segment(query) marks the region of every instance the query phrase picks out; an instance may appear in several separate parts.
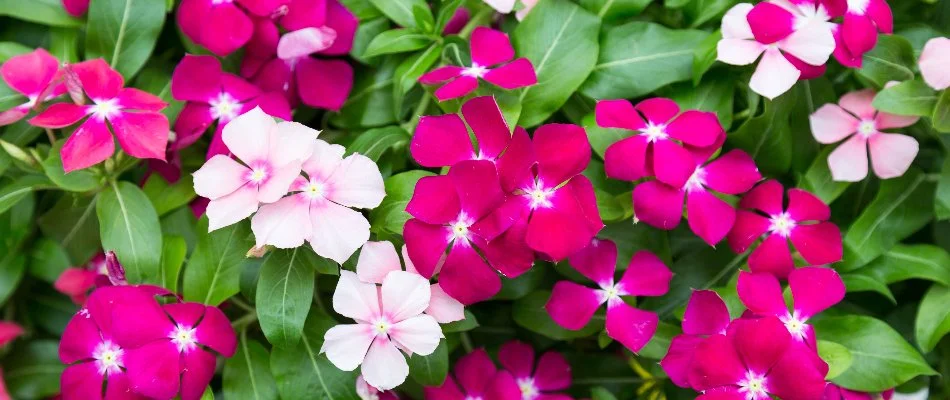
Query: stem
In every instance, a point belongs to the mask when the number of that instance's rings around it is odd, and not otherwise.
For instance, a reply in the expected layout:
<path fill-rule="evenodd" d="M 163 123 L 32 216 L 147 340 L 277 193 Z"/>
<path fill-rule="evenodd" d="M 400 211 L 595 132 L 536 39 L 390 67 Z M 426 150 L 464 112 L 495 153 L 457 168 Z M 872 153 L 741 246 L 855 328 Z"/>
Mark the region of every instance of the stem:
<path fill-rule="evenodd" d="M 422 99 L 414 110 L 411 115 L 411 119 L 407 123 L 403 124 L 403 128 L 411 135 L 418 123 L 422 115 L 425 111 L 429 104 L 431 100 L 431 96 L 425 94 Z"/>
<path fill-rule="evenodd" d="M 240 308 L 246 311 L 251 312 L 255 312 L 255 310 L 253 307 L 236 297 L 232 297 L 230 301 Z"/>
<path fill-rule="evenodd" d="M 253 311 L 232 322 L 232 326 L 236 330 L 243 329 L 247 326 L 256 321 L 257 321 L 257 313 Z"/>
<path fill-rule="evenodd" d="M 49 140 L 52 146 L 53 145 L 54 145 L 56 141 L 56 137 L 54 132 L 49 128 L 45 128 L 45 131 Z"/>
<path fill-rule="evenodd" d="M 485 7 L 472 17 L 466 25 L 462 29 L 459 33 L 458 36 L 466 40 L 469 37 L 476 27 L 486 23 L 490 21 L 493 14 L 494 10 L 489 7 Z"/>
<path fill-rule="evenodd" d="M 473 345 L 471 339 L 468 334 L 468 332 L 462 332 L 461 331 L 460 336 L 461 343 L 467 354 L 473 351 Z"/>

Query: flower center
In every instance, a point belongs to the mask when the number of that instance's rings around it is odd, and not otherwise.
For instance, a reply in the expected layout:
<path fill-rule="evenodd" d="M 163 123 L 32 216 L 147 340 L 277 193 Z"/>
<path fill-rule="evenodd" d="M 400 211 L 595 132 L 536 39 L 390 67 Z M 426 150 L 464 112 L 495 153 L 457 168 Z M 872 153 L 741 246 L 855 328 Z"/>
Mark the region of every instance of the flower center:
<path fill-rule="evenodd" d="M 464 69 L 461 74 L 464 76 L 467 76 L 476 78 L 480 78 L 484 76 L 488 71 L 486 67 L 478 65 L 477 63 L 473 63 L 472 66 Z"/>
<path fill-rule="evenodd" d="M 249 165 L 250 169 L 246 174 L 245 179 L 255 184 L 259 185 L 264 183 L 269 178 L 270 174 L 270 170 L 269 166 L 265 163 L 253 163 Z"/>
<path fill-rule="evenodd" d="M 119 114 L 120 109 L 118 105 L 118 100 L 114 98 L 113 99 L 103 100 L 98 100 L 94 99 L 95 104 L 91 106 L 91 114 L 100 121 L 106 120 Z"/>
<path fill-rule="evenodd" d="M 387 336 L 392 326 L 391 322 L 385 317 L 381 317 L 373 323 L 373 329 L 374 333 L 378 336 Z"/>
<path fill-rule="evenodd" d="M 534 382 L 534 378 L 521 378 L 516 381 L 521 392 L 521 396 L 522 400 L 532 400 L 536 398 L 540 393 Z"/>
<path fill-rule="evenodd" d="M 847 0 L 847 8 L 849 13 L 860 15 L 864 15 L 866 13 L 870 0 Z"/>
<path fill-rule="evenodd" d="M 122 361 L 122 357 L 124 352 L 120 347 L 110 341 L 106 340 L 98 344 L 94 350 L 93 354 L 99 374 L 108 376 L 113 373 L 121 372 L 120 368 L 124 366 Z"/>
<path fill-rule="evenodd" d="M 705 180 L 706 173 L 703 168 L 697 167 L 684 186 L 684 190 L 687 192 L 690 192 L 698 190 L 702 190 L 706 183 Z"/>
<path fill-rule="evenodd" d="M 796 221 L 794 221 L 786 211 L 782 213 L 771 217 L 770 222 L 769 231 L 780 235 L 787 238 L 791 232 L 797 225 Z"/>
<path fill-rule="evenodd" d="M 450 240 L 454 240 L 457 243 L 468 243 L 470 235 L 469 228 L 473 222 L 463 211 L 454 222 L 450 226 Z"/>
<path fill-rule="evenodd" d="M 808 326 L 805 322 L 806 319 L 801 318 L 798 314 L 798 312 L 794 312 L 780 318 L 781 321 L 783 322 L 790 333 L 799 340 L 804 340 L 807 335 L 805 328 Z"/>
<path fill-rule="evenodd" d="M 188 327 L 180 325 L 177 325 L 175 329 L 168 336 L 181 353 L 189 352 L 197 347 L 196 332 L 195 328 Z"/>
<path fill-rule="evenodd" d="M 242 104 L 228 93 L 222 92 L 215 98 L 209 101 L 211 108 L 210 112 L 213 119 L 228 121 L 237 117 Z"/>
<path fill-rule="evenodd" d="M 857 129 L 858 133 L 866 138 L 871 136 L 877 133 L 877 129 L 876 124 L 874 120 L 862 120 L 859 124 Z"/>
<path fill-rule="evenodd" d="M 529 187 L 522 190 L 526 193 L 524 195 L 530 199 L 530 208 L 533 210 L 539 208 L 549 208 L 553 205 L 549 198 L 554 194 L 554 190 L 545 187 L 542 181 L 539 180 L 535 182 L 534 187 Z"/>
<path fill-rule="evenodd" d="M 744 379 L 738 383 L 740 393 L 744 393 L 747 400 L 751 400 L 768 399 L 769 397 L 766 387 L 766 377 L 761 374 L 757 374 L 752 371 L 747 371 Z"/>
<path fill-rule="evenodd" d="M 325 197 L 325 186 L 322 182 L 310 181 L 303 191 L 309 199 L 314 199 L 321 198 Z"/>
<path fill-rule="evenodd" d="M 626 295 L 625 291 L 620 284 L 614 284 L 613 279 L 609 280 L 611 281 L 604 282 L 600 284 L 601 289 L 599 290 L 600 302 L 603 303 L 607 302 L 612 304 L 618 301 L 622 301 L 621 296 Z"/>
<path fill-rule="evenodd" d="M 641 135 L 645 135 L 649 143 L 655 142 L 659 140 L 664 140 L 669 137 L 665 130 L 665 124 L 654 125 L 652 122 L 648 122 L 646 127 L 640 130 Z"/>

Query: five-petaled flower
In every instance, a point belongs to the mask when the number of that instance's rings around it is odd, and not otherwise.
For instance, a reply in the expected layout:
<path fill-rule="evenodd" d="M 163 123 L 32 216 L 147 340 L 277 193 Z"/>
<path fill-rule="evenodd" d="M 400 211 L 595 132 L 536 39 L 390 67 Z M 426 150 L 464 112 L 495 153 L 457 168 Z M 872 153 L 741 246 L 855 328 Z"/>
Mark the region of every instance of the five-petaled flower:
<path fill-rule="evenodd" d="M 495 365 L 484 349 L 479 348 L 458 359 L 451 373 L 440 386 L 428 386 L 424 388 L 425 399 L 436 400 L 458 400 L 473 399 L 496 400 L 517 400 L 522 398 L 522 394 L 516 381 L 509 371 L 497 369 Z"/>
<path fill-rule="evenodd" d="M 12 57 L 0 66 L 0 75 L 9 87 L 26 98 L 20 99 L 21 103 L 7 110 L 0 111 L 0 126 L 8 125 L 20 120 L 38 105 L 64 93 L 66 89 L 64 85 L 56 79 L 62 74 L 59 70 L 59 61 L 44 49 L 38 48 L 32 52 Z"/>
<path fill-rule="evenodd" d="M 504 369 L 511 373 L 517 384 L 521 394 L 521 400 L 547 399 L 551 400 L 564 398 L 565 395 L 557 392 L 568 389 L 572 382 L 570 365 L 560 353 L 553 351 L 544 352 L 535 366 L 535 351 L 529 344 L 518 341 L 509 341 L 499 348 L 498 359 Z"/>
<path fill-rule="evenodd" d="M 728 308 L 723 300 L 716 292 L 709 290 L 694 290 L 687 304 L 682 321 L 683 334 L 675 336 L 670 343 L 667 353 L 659 363 L 675 385 L 686 388 L 692 387 L 690 380 L 690 373 L 696 348 L 708 336 L 720 334 L 725 334 L 731 320 Z"/>
<path fill-rule="evenodd" d="M 206 48 L 218 56 L 225 56 L 246 45 L 251 39 L 254 28 L 254 20 L 252 16 L 261 19 L 267 19 L 291 2 L 291 0 L 183 0 L 178 7 L 177 22 L 183 33 L 192 41 Z"/>
<path fill-rule="evenodd" d="M 450 166 L 460 161 L 469 160 L 485 160 L 496 161 L 512 142 L 512 132 L 493 96 L 482 96 L 470 99 L 463 104 L 459 114 L 447 114 L 436 116 L 421 116 L 410 143 L 410 151 L 414 160 L 424 167 L 441 167 Z M 468 128 L 474 133 L 477 144 L 477 151 L 469 137 Z"/>
<path fill-rule="evenodd" d="M 889 34 L 893 32 L 893 16 L 890 8 L 885 0 L 838 0 L 826 2 L 831 6 L 833 15 L 843 15 L 843 22 L 834 32 L 836 41 L 835 56 L 843 65 L 860 69 L 863 55 L 876 46 L 878 35 L 878 31 Z"/>

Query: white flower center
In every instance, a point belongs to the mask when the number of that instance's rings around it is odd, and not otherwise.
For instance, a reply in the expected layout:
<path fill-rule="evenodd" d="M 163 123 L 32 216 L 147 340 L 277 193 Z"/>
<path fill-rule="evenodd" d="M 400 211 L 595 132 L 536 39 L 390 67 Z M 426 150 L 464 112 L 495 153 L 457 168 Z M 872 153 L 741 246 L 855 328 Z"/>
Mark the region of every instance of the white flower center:
<path fill-rule="evenodd" d="M 533 378 L 521 378 L 516 381 L 521 392 L 521 396 L 522 400 L 532 400 L 539 396 L 540 392 L 536 386 Z"/>
<path fill-rule="evenodd" d="M 766 377 L 761 374 L 757 374 L 752 371 L 747 371 L 744 379 L 738 383 L 740 393 L 744 393 L 746 400 L 759 400 L 770 399 L 766 388 Z"/>
<path fill-rule="evenodd" d="M 691 192 L 697 190 L 702 190 L 706 183 L 705 180 L 706 173 L 702 167 L 697 167 L 684 186 L 684 190 L 687 192 Z"/>
<path fill-rule="evenodd" d="M 789 332 L 800 341 L 805 339 L 807 335 L 805 328 L 809 325 L 805 324 L 806 319 L 800 317 L 797 311 L 779 318 L 785 325 Z"/>
<path fill-rule="evenodd" d="M 474 222 L 463 212 L 461 212 L 455 221 L 450 224 L 449 229 L 450 229 L 449 240 L 459 244 L 467 244 L 470 239 L 470 232 L 469 228 Z"/>
<path fill-rule="evenodd" d="M 620 283 L 614 284 L 613 279 L 609 281 L 600 283 L 601 288 L 598 292 L 600 302 L 603 303 L 608 302 L 612 303 L 623 300 L 619 297 L 627 294 Z"/>
<path fill-rule="evenodd" d="M 791 232 L 797 225 L 796 221 L 794 221 L 786 211 L 782 213 L 771 217 L 770 222 L 769 231 L 780 235 L 787 238 Z"/>
<path fill-rule="evenodd" d="M 242 105 L 237 99 L 233 98 L 230 94 L 223 92 L 216 98 L 209 100 L 211 108 L 210 112 L 213 119 L 228 121 L 237 117 Z"/>
<path fill-rule="evenodd" d="M 866 138 L 871 136 L 877 133 L 877 127 L 875 122 L 872 118 L 871 120 L 862 120 L 858 125 L 857 132 Z"/>
<path fill-rule="evenodd" d="M 378 336 L 387 336 L 392 326 L 391 322 L 385 317 L 381 317 L 374 322 L 373 323 L 373 329 L 374 333 Z"/>
<path fill-rule="evenodd" d="M 113 99 L 103 100 L 93 100 L 95 104 L 91 106 L 92 115 L 100 121 L 106 120 L 119 114 L 120 109 L 118 105 L 118 100 L 114 98 Z"/>
<path fill-rule="evenodd" d="M 544 208 L 549 208 L 553 205 L 549 198 L 554 194 L 554 190 L 545 188 L 542 182 L 539 179 L 535 184 L 533 188 L 527 188 L 522 190 L 526 193 L 525 194 L 531 201 L 530 205 L 531 209 Z"/>
<path fill-rule="evenodd" d="M 175 329 L 168 336 L 181 353 L 189 352 L 197 347 L 196 332 L 195 328 L 187 327 L 178 324 Z"/>
<path fill-rule="evenodd" d="M 648 142 L 655 142 L 659 140 L 666 140 L 669 136 L 665 131 L 665 124 L 654 125 L 652 122 L 648 122 L 646 127 L 640 130 L 640 134 L 646 136 Z"/>
<path fill-rule="evenodd" d="M 860 15 L 865 15 L 869 4 L 871 0 L 847 0 L 847 9 L 849 13 Z"/>
<path fill-rule="evenodd" d="M 310 183 L 305 187 L 303 191 L 309 199 L 316 199 L 325 197 L 325 186 L 322 182 L 310 181 Z"/>
<path fill-rule="evenodd" d="M 110 375 L 114 373 L 121 372 L 121 368 L 123 365 L 122 357 L 124 352 L 120 347 L 110 341 L 106 340 L 97 345 L 93 352 L 93 356 L 100 375 Z"/>
<path fill-rule="evenodd" d="M 258 185 L 262 184 L 269 178 L 270 174 L 270 169 L 266 163 L 253 163 L 249 165 L 250 171 L 247 172 L 246 179 L 251 182 Z"/>
<path fill-rule="evenodd" d="M 481 66 L 476 63 L 473 63 L 472 66 L 464 69 L 461 74 L 464 76 L 474 77 L 475 78 L 480 78 L 484 76 L 488 72 L 488 68 Z"/>

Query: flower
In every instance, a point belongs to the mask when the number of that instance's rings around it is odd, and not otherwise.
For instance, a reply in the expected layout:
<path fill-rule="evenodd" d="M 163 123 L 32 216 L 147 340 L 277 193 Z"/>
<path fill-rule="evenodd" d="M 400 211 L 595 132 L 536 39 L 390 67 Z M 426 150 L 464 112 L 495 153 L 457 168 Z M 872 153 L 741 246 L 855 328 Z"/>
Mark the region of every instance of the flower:
<path fill-rule="evenodd" d="M 950 38 L 942 37 L 930 39 L 925 45 L 919 59 L 919 68 L 925 82 L 930 86 L 936 90 L 943 90 L 950 87 L 950 72 L 946 67 L 950 62 Z"/>
<path fill-rule="evenodd" d="M 255 235 L 258 247 L 268 244 L 280 248 L 296 248 L 306 240 L 320 256 L 332 259 L 341 264 L 370 238 L 370 224 L 360 212 L 348 207 L 372 209 L 379 205 L 385 196 L 384 182 L 377 165 L 370 159 L 360 154 L 352 154 L 343 159 L 344 149 L 341 145 L 333 145 L 321 140 L 315 139 L 306 144 L 313 149 L 312 155 L 303 161 L 302 169 L 308 177 L 298 176 L 290 187 L 291 195 L 270 204 L 263 205 L 252 219 L 252 230 Z M 300 137 L 315 138 L 319 132 L 296 123 L 293 128 Z"/>
<path fill-rule="evenodd" d="M 559 393 L 550 393 L 568 389 L 571 383 L 571 370 L 570 366 L 561 354 L 553 351 L 549 351 L 543 354 L 535 366 L 535 356 L 534 349 L 528 344 L 518 341 L 510 341 L 501 346 L 498 355 L 499 361 L 504 368 L 512 374 L 520 390 L 522 400 L 531 400 L 559 395 Z"/>
<path fill-rule="evenodd" d="M 783 211 L 783 186 L 773 179 L 758 185 L 741 199 L 735 224 L 727 236 L 727 241 L 735 253 L 743 253 L 758 239 L 764 235 L 762 243 L 752 251 L 748 261 L 751 272 L 768 272 L 783 280 L 794 268 L 794 263 L 787 244 L 788 239 L 809 265 L 822 265 L 840 261 L 843 253 L 841 234 L 837 226 L 828 220 L 830 216 L 830 209 L 826 204 L 809 192 L 799 189 L 788 189 L 788 205 Z"/>
<path fill-rule="evenodd" d="M 85 302 L 88 291 L 94 287 L 96 278 L 100 272 L 81 267 L 71 267 L 65 269 L 59 276 L 54 283 L 54 288 L 61 293 L 68 295 L 73 302 L 80 305 Z"/>
<path fill-rule="evenodd" d="M 763 2 L 756 5 L 741 3 L 730 9 L 722 19 L 722 38 L 717 45 L 717 59 L 727 64 L 738 65 L 752 64 L 764 53 L 748 86 L 755 92 L 770 99 L 777 97 L 791 88 L 803 74 L 797 65 L 806 70 L 824 65 L 835 49 L 835 43 L 832 26 L 825 22 L 826 18 L 817 14 L 819 10 L 813 1 L 803 1 L 806 5 L 811 4 L 809 15 L 802 11 L 810 9 L 806 7 L 789 10 L 775 3 Z M 809 76 L 819 72 L 809 72 Z"/>
<path fill-rule="evenodd" d="M 401 271 L 402 267 L 397 253 L 393 244 L 387 241 L 379 242 L 370 241 L 364 244 L 357 261 L 356 274 L 362 282 L 382 284 L 386 276 L 393 271 Z M 441 289 L 439 282 L 430 286 L 431 291 L 430 302 L 424 313 L 433 317 L 440 323 L 447 323 L 465 319 L 464 306 Z M 418 274 L 407 255 L 405 246 L 403 246 L 403 257 L 406 261 L 406 271 Z"/>
<path fill-rule="evenodd" d="M 38 48 L 32 52 L 15 56 L 10 58 L 0 66 L 0 75 L 10 88 L 26 97 L 21 104 L 8 110 L 0 111 L 0 126 L 9 125 L 21 119 L 40 103 L 51 99 L 64 93 L 66 87 L 59 82 L 53 83 L 59 75 L 59 61 L 44 49 Z"/>
<path fill-rule="evenodd" d="M 300 174 L 302 165 L 312 154 L 315 135 L 313 130 L 294 122 L 275 122 L 273 118 L 265 114 L 258 106 L 250 111 L 236 118 L 224 128 L 222 135 L 223 142 L 243 164 L 223 155 L 215 155 L 193 174 L 195 193 L 210 200 L 206 211 L 209 221 L 209 231 L 233 224 L 253 214 L 261 203 L 272 203 L 281 199 L 288 191 Z"/>
<path fill-rule="evenodd" d="M 907 135 L 883 133 L 885 129 L 906 127 L 915 123 L 920 117 L 894 115 L 878 111 L 871 105 L 876 93 L 872 89 L 868 89 L 845 94 L 839 101 L 839 105 L 826 104 L 810 115 L 809 119 L 813 135 L 819 143 L 830 144 L 851 137 L 832 152 L 828 158 L 828 165 L 834 180 L 854 182 L 862 180 L 868 175 L 868 149 L 875 174 L 882 179 L 894 178 L 903 175 L 916 157 L 919 147 L 917 140 Z"/>
<path fill-rule="evenodd" d="M 10 343 L 18 337 L 23 333 L 23 328 L 17 324 L 12 322 L 6 321 L 0 321 L 0 347 L 5 346 Z"/>
<path fill-rule="evenodd" d="M 67 13 L 75 17 L 80 17 L 86 13 L 89 7 L 90 0 L 62 0 L 63 6 Z"/>
<path fill-rule="evenodd" d="M 874 48 L 877 42 L 878 31 L 889 34 L 893 32 L 893 16 L 889 6 L 885 0 L 846 0 L 846 9 L 842 23 L 836 32 L 839 42 L 840 54 L 849 56 L 857 61 L 855 67 L 860 67 L 863 54 Z"/>
<path fill-rule="evenodd" d="M 301 102 L 312 107 L 336 111 L 342 107 L 352 89 L 354 78 L 353 68 L 344 60 L 323 58 L 329 56 L 346 56 L 352 48 L 358 21 L 355 15 L 336 0 L 292 0 L 285 14 L 277 18 L 277 23 L 289 32 L 281 36 L 274 20 L 262 19 L 255 22 L 254 34 L 247 48 L 241 67 L 241 75 L 250 79 L 264 90 L 281 92 L 293 106 Z M 322 58 L 310 57 L 311 53 Z"/>
<path fill-rule="evenodd" d="M 673 383 L 681 387 L 690 388 L 689 374 L 691 369 L 696 348 L 709 335 L 724 334 L 731 321 L 729 311 L 724 301 L 716 292 L 709 290 L 694 290 L 687 304 L 682 322 L 683 334 L 675 336 L 671 342 L 667 353 L 661 361 L 660 365 L 670 378 Z"/>
<path fill-rule="evenodd" d="M 626 100 L 600 100 L 595 107 L 595 116 L 598 127 L 615 128 L 637 131 L 636 135 L 621 140 L 608 147 L 605 153 L 605 170 L 609 178 L 631 181 L 636 181 L 645 177 L 656 176 L 658 180 L 677 189 L 686 184 L 698 164 L 706 160 L 721 144 L 726 134 L 714 113 L 692 110 L 680 113 L 680 108 L 674 101 L 666 98 L 653 98 L 642 101 L 635 106 Z"/>
<path fill-rule="evenodd" d="M 454 35 L 459 33 L 469 21 L 471 17 L 469 10 L 465 6 L 460 6 L 455 11 L 449 21 L 445 25 L 442 32 L 442 36 Z"/>
<path fill-rule="evenodd" d="M 135 88 L 123 88 L 124 78 L 101 58 L 70 65 L 71 72 L 77 76 L 84 92 L 92 101 L 93 105 L 81 105 L 70 103 L 55 103 L 28 122 L 33 125 L 46 128 L 61 128 L 72 125 L 89 116 L 66 141 L 60 152 L 65 172 L 86 168 L 102 162 L 115 152 L 110 125 L 121 147 L 130 155 L 137 158 L 152 158 L 164 160 L 169 132 L 168 119 L 160 112 L 167 104 L 158 97 Z"/>
<path fill-rule="evenodd" d="M 517 383 L 508 371 L 496 369 L 495 365 L 484 349 L 477 349 L 458 359 L 452 371 L 441 385 L 437 387 L 430 386 L 424 387 L 424 398 L 432 400 L 455 400 L 474 399 L 497 400 L 514 400 L 521 399 L 521 392 Z"/>
<path fill-rule="evenodd" d="M 392 391 L 380 391 L 374 387 L 366 383 L 365 379 L 361 375 L 356 378 L 356 393 L 361 400 L 397 400 L 400 398 Z"/>
<path fill-rule="evenodd" d="M 780 319 L 794 339 L 800 342 L 807 342 L 812 349 L 817 349 L 814 329 L 805 322 L 815 315 L 841 301 L 845 294 L 845 286 L 839 275 L 832 268 L 808 267 L 792 271 L 787 278 L 792 293 L 793 307 L 790 312 L 785 303 L 781 286 L 777 278 L 771 274 L 740 271 L 737 286 L 738 295 L 743 304 L 753 313 L 760 316 L 774 316 Z"/>
<path fill-rule="evenodd" d="M 192 41 L 206 48 L 216 55 L 223 57 L 240 48 L 245 46 L 251 38 L 254 27 L 254 21 L 247 13 L 251 14 L 256 17 L 269 17 L 291 0 L 183 0 L 178 8 L 177 21 L 182 32 Z"/>
<path fill-rule="evenodd" d="M 483 96 L 470 99 L 462 105 L 460 114 L 446 114 L 438 116 L 421 116 L 410 143 L 410 151 L 414 160 L 424 167 L 446 167 L 464 160 L 485 160 L 496 161 L 512 142 L 512 133 L 500 109 L 493 96 Z M 466 121 L 477 139 L 477 153 L 469 136 Z"/>
<path fill-rule="evenodd" d="M 213 123 L 218 122 L 209 154 L 228 154 L 227 147 L 221 142 L 221 131 L 233 119 L 258 106 L 269 115 L 286 120 L 291 120 L 290 106 L 279 92 L 263 92 L 255 86 L 232 74 L 224 73 L 217 58 L 210 56 L 199 56 L 186 54 L 176 67 L 172 75 L 171 88 L 172 96 L 177 100 L 186 102 L 174 126 L 176 136 L 171 146 L 175 151 L 193 144 L 207 129 Z"/>
<path fill-rule="evenodd" d="M 420 276 L 406 271 L 393 271 L 386 275 L 381 287 L 371 283 L 360 282 L 356 274 L 343 269 L 333 296 L 333 309 L 339 314 L 354 319 L 356 323 L 337 325 L 327 331 L 321 353 L 325 352 L 332 363 L 341 370 L 350 371 L 361 365 L 362 376 L 368 384 L 382 391 L 390 390 L 403 383 L 408 375 L 408 365 L 404 357 L 399 353 L 400 349 L 409 354 L 428 355 L 434 352 L 443 336 L 440 326 L 432 316 L 422 314 L 429 304 L 430 294 L 428 281 Z"/>
<path fill-rule="evenodd" d="M 422 177 L 417 183 L 406 210 L 413 218 L 406 222 L 404 232 L 407 254 L 418 273 L 427 278 L 439 273 L 439 286 L 450 296 L 467 305 L 488 299 L 501 289 L 501 281 L 495 270 L 508 277 L 518 276 L 532 266 L 533 254 L 527 248 L 497 236 L 512 223 L 504 206 L 505 199 L 494 164 L 487 160 L 466 160 L 455 163 L 446 175 Z M 494 251 L 509 245 L 509 251 Z M 488 248 L 489 241 L 497 247 Z"/>
<path fill-rule="evenodd" d="M 591 148 L 585 131 L 581 126 L 566 124 L 549 124 L 539 127 L 534 133 L 533 139 L 529 139 L 525 130 L 517 128 L 511 143 L 498 162 L 501 184 L 508 196 L 503 212 L 506 222 L 515 221 L 504 236 L 516 242 L 522 242 L 548 260 L 559 261 L 587 246 L 592 238 L 604 225 L 600 217 L 592 184 L 582 173 L 590 162 Z"/>
<path fill-rule="evenodd" d="M 677 227 L 680 221 L 685 197 L 689 225 L 692 230 L 707 243 L 713 246 L 724 238 L 732 227 L 735 220 L 736 211 L 733 206 L 715 195 L 711 191 L 733 195 L 738 195 L 749 190 L 762 178 L 752 158 L 741 150 L 733 150 L 704 165 L 697 166 L 689 179 L 683 186 L 677 189 L 656 180 L 648 181 L 635 186 L 632 197 L 635 215 L 640 220 L 652 226 L 668 230 Z"/>
<path fill-rule="evenodd" d="M 419 82 L 427 85 L 444 84 L 433 93 L 437 99 L 443 101 L 463 97 L 477 89 L 479 77 L 497 86 L 510 90 L 533 85 L 537 83 L 537 79 L 534 67 L 528 59 L 520 58 L 510 61 L 515 57 L 515 52 L 506 34 L 486 27 L 478 27 L 473 31 L 471 39 L 471 51 L 472 63 L 470 67 L 450 66 L 440 67 L 421 76 Z"/>
<path fill-rule="evenodd" d="M 608 336 L 618 341 L 633 352 L 638 352 L 652 337 L 656 330 L 658 322 L 657 314 L 632 307 L 623 300 L 623 296 L 660 296 L 668 292 L 672 273 L 657 256 L 647 251 L 640 251 L 633 255 L 625 272 L 619 281 L 614 280 L 617 257 L 617 247 L 613 241 L 593 239 L 589 245 L 569 258 L 570 265 L 583 275 L 596 283 L 600 289 L 594 289 L 569 281 L 557 281 L 545 308 L 552 319 L 564 328 L 575 330 L 583 328 L 602 304 L 607 303 L 606 330 Z"/>
<path fill-rule="evenodd" d="M 487 4 L 501 14 L 508 14 L 512 12 L 518 0 L 483 0 L 483 2 Z M 521 0 L 522 8 L 516 12 L 516 18 L 520 21 L 524 19 L 531 10 L 537 4 L 538 0 Z"/>

